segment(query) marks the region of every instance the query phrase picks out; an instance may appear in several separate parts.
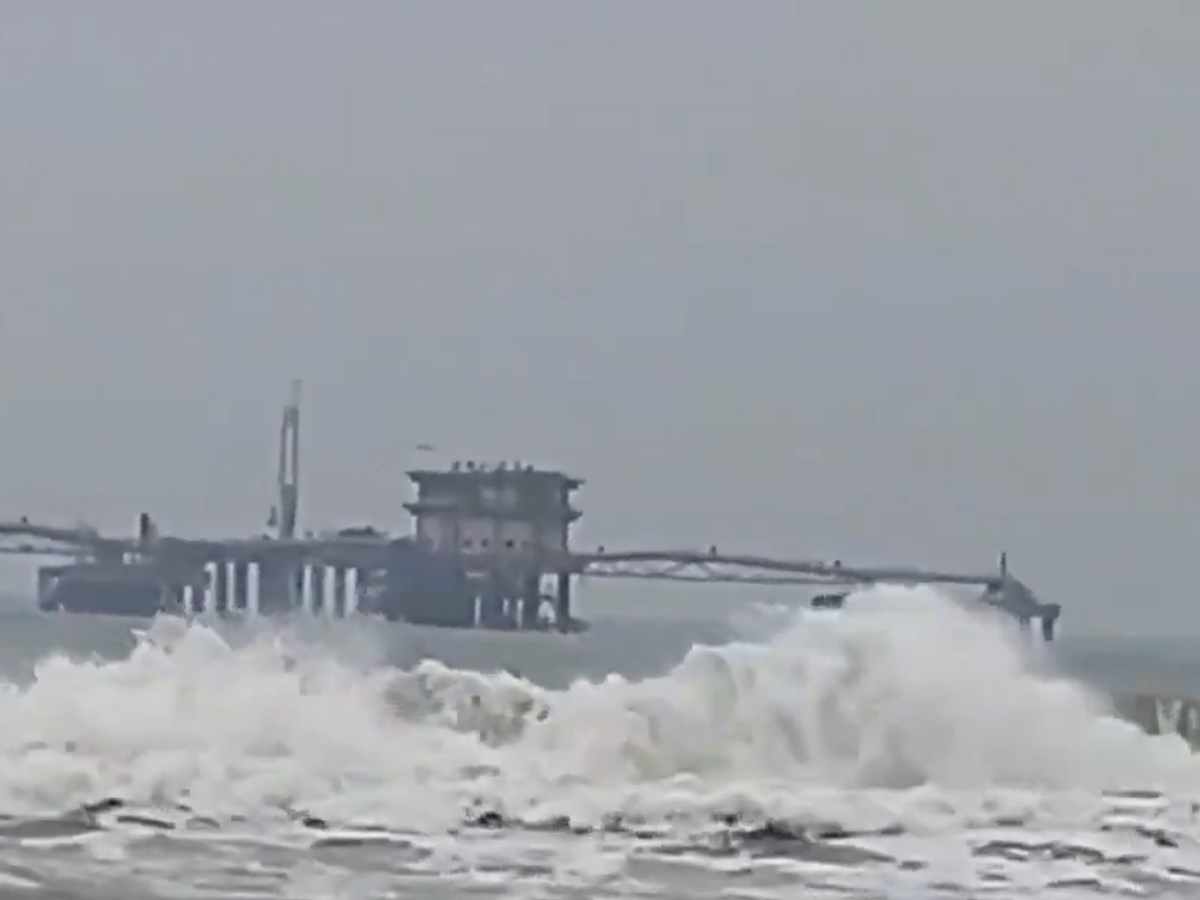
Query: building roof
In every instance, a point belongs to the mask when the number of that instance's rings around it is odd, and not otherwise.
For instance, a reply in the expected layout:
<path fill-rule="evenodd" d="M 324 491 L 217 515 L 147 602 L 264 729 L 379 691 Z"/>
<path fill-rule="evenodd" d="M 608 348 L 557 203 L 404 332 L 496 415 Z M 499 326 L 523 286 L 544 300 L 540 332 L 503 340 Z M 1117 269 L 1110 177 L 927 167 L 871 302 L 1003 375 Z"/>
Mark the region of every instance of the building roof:
<path fill-rule="evenodd" d="M 539 469 L 528 466 L 519 468 L 511 466 L 503 468 L 496 466 L 485 468 L 466 468 L 466 463 L 460 468 L 437 470 L 411 470 L 406 473 L 408 478 L 417 485 L 428 482 L 445 481 L 456 481 L 462 483 L 486 481 L 492 482 L 497 481 L 547 481 L 563 483 L 572 491 L 584 485 L 583 479 L 571 476 L 559 471 Z"/>

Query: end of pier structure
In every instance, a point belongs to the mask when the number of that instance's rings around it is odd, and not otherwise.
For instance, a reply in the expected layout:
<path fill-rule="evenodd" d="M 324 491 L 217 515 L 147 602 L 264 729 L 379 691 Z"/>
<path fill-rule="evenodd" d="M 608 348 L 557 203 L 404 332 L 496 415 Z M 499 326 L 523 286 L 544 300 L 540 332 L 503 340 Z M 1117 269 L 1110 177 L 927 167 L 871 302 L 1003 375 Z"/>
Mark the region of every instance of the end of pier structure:
<path fill-rule="evenodd" d="M 389 580 L 393 585 L 385 612 L 407 620 L 505 630 L 576 630 L 580 625 L 572 610 L 570 530 L 582 513 L 572 505 L 572 495 L 584 482 L 562 472 L 516 463 L 491 465 L 462 461 L 442 470 L 413 470 L 406 474 L 416 490 L 416 499 L 404 505 L 413 518 L 415 570 L 433 569 L 425 585 L 404 582 L 403 576 Z M 460 573 L 458 583 L 445 575 L 437 577 L 438 568 Z M 552 590 L 546 590 L 548 580 L 553 582 Z"/>
<path fill-rule="evenodd" d="M 1039 622 L 1042 639 L 1048 643 L 1055 640 L 1062 606 L 1055 603 L 1045 603 L 1022 581 L 1010 572 L 1006 552 L 1000 552 L 998 576 L 988 582 L 981 597 L 982 602 L 1007 613 L 1016 618 L 1023 632 L 1030 635 L 1034 621 Z"/>

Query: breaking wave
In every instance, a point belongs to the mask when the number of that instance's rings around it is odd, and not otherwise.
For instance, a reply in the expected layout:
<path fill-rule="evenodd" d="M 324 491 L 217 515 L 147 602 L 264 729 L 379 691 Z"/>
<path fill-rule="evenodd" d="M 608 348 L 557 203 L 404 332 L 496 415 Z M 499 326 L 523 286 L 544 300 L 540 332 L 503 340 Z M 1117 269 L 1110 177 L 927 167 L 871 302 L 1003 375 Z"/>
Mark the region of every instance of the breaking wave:
<path fill-rule="evenodd" d="M 767 639 L 695 649 L 663 676 L 632 682 L 616 675 L 552 692 L 508 673 L 458 671 L 428 659 L 408 670 L 358 665 L 290 634 L 264 632 L 238 646 L 203 624 L 160 617 L 121 662 L 75 661 L 59 655 L 42 660 L 31 683 L 0 687 L 0 812 L 25 815 L 61 811 L 108 796 L 147 806 L 181 804 L 211 817 L 263 818 L 297 810 L 332 821 L 374 823 L 394 829 L 429 831 L 453 828 L 480 808 L 518 823 L 631 821 L 654 824 L 710 821 L 714 816 L 929 829 L 1019 809 L 1045 812 L 1050 797 L 1087 816 L 1086 799 L 1110 790 L 1151 789 L 1176 797 L 1200 793 L 1200 768 L 1181 739 L 1150 736 L 1109 714 L 1106 700 L 1035 665 L 1007 625 L 927 588 L 879 587 L 856 594 L 840 613 L 798 613 Z"/>

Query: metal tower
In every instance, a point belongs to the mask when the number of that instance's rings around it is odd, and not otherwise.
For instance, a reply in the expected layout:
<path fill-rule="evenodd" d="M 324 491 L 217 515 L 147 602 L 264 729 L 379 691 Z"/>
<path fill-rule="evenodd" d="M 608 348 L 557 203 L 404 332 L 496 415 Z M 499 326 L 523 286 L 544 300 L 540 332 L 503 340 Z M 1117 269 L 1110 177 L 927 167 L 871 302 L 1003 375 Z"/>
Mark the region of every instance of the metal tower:
<path fill-rule="evenodd" d="M 299 489 L 299 437 L 300 415 L 300 380 L 295 380 L 292 384 L 289 402 L 284 408 L 279 437 L 279 452 L 277 474 L 278 505 L 273 507 L 268 525 L 276 528 L 280 539 L 295 538 L 298 515 Z"/>

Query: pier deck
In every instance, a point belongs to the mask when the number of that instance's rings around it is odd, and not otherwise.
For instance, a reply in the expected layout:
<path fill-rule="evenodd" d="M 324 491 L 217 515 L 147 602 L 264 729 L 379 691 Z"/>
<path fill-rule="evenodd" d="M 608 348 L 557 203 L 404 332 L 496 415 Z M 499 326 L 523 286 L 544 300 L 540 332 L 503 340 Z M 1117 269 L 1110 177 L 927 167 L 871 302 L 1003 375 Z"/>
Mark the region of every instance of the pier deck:
<path fill-rule="evenodd" d="M 20 522 L 0 522 L 0 553 L 64 556 L 91 563 L 108 560 L 114 565 L 150 571 L 170 590 L 199 588 L 197 596 L 180 597 L 178 605 L 222 611 L 243 608 L 250 592 L 264 598 L 263 578 L 287 584 L 283 595 L 258 607 L 268 612 L 323 602 L 330 591 L 353 589 L 353 599 L 337 598 L 335 610 L 371 610 L 371 587 L 381 575 L 406 566 L 416 569 L 434 559 L 458 565 L 467 579 L 500 579 L 508 588 L 536 578 L 538 586 L 517 598 L 523 602 L 557 601 L 557 594 L 542 594 L 542 579 L 595 578 L 721 584 L 817 586 L 848 589 L 880 583 L 978 586 L 984 589 L 984 600 L 1023 620 L 1056 621 L 1060 608 L 1043 602 L 1003 564 L 997 571 L 953 572 L 913 567 L 877 566 L 721 552 L 665 549 L 623 551 L 619 550 L 453 555 L 421 548 L 411 537 L 341 535 L 281 539 L 266 537 L 219 539 L 164 536 L 145 541 L 101 535 L 88 529 L 71 529 Z M 244 588 L 238 598 L 210 598 L 214 589 L 232 595 L 246 579 L 258 580 L 257 586 Z M 330 579 L 343 581 L 328 588 Z"/>

